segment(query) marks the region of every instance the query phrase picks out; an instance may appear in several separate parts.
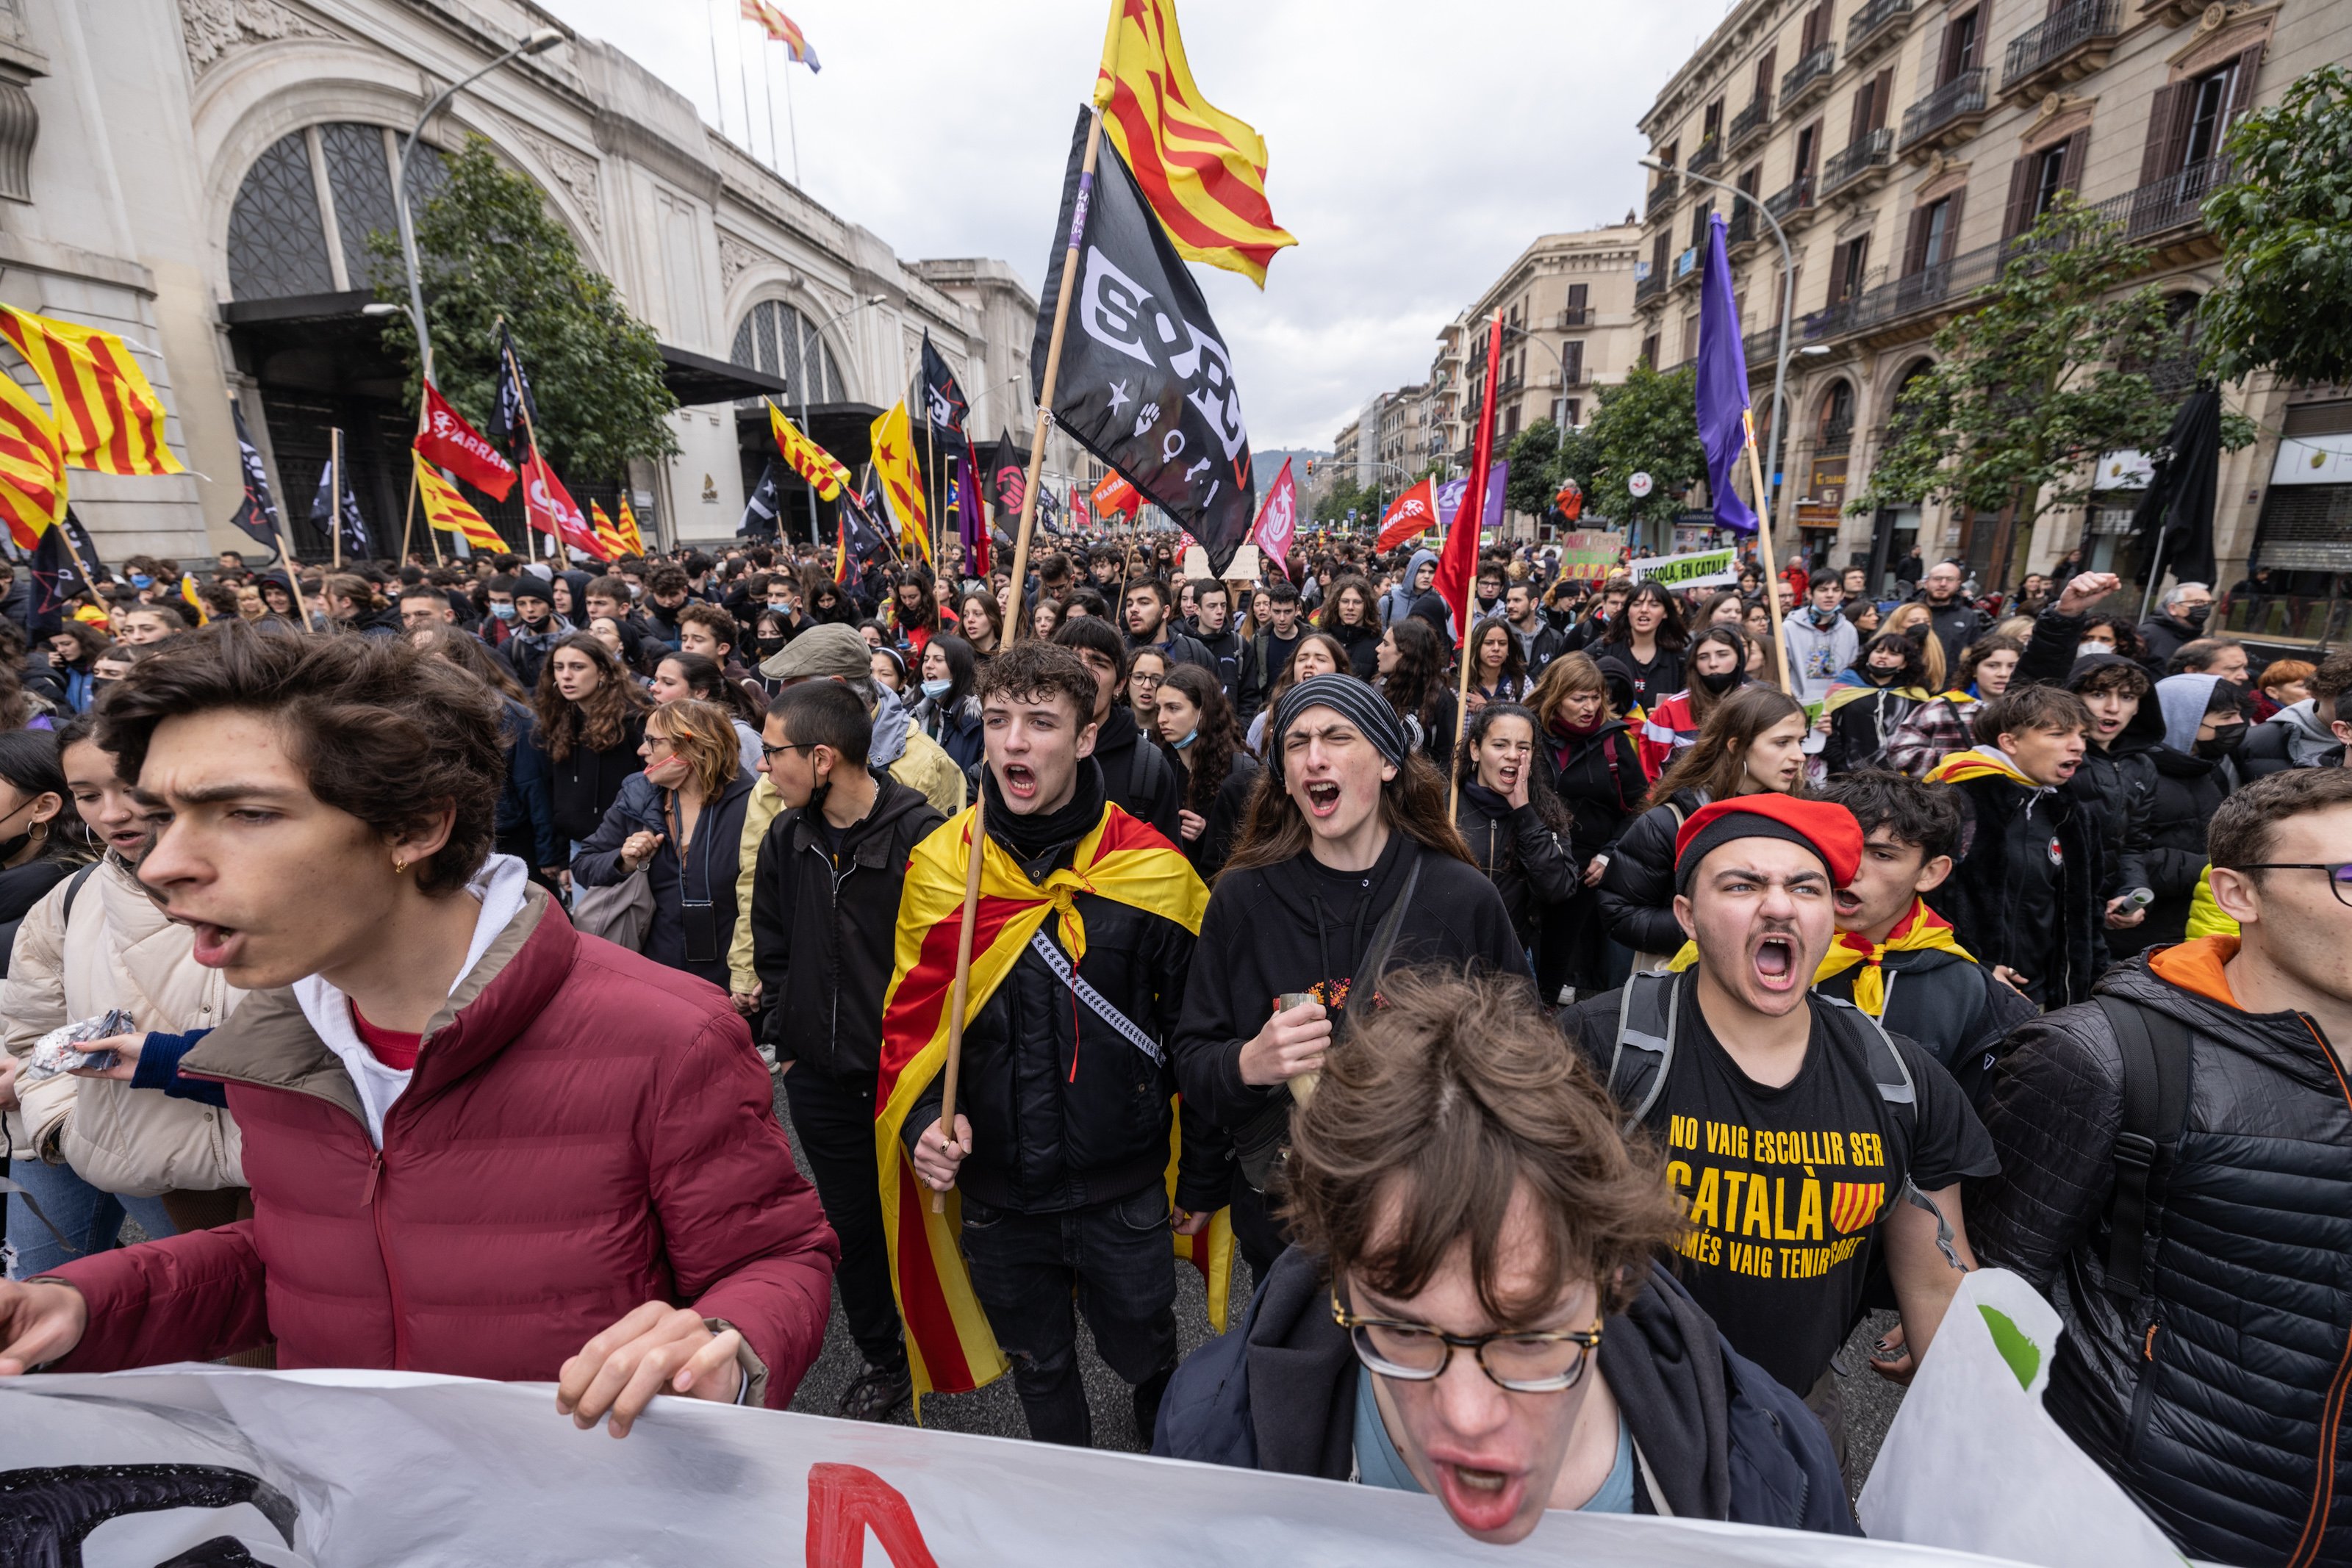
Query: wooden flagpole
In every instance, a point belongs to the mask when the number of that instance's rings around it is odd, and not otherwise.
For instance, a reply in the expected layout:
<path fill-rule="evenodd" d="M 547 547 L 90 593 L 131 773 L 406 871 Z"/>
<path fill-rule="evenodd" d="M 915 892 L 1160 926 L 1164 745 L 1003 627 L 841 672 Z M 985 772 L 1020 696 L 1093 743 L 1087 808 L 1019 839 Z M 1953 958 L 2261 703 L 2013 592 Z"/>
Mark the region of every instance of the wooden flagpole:
<path fill-rule="evenodd" d="M 1027 620 L 1024 609 L 1027 561 L 1037 509 L 1038 489 L 1067 320 L 1076 277 L 1102 130 L 1099 109 L 1094 111 L 1082 164 L 1079 185 L 1033 430 L 1033 444 L 1015 545 L 1009 591 L 1010 606 L 1001 640 L 1008 646 L 1022 638 Z M 942 1136 L 951 1143 L 973 933 L 979 899 L 980 870 L 984 846 L 984 791 L 982 803 L 974 807 L 955 978 L 951 997 L 941 1111 Z M 945 1194 L 933 1197 L 933 1212 L 945 1212 Z"/>
<path fill-rule="evenodd" d="M 1743 408 L 1743 422 L 1757 514 L 1759 548 L 1766 581 L 1766 597 L 1780 685 L 1785 695 L 1795 696 L 1778 598 L 1779 583 L 1773 550 L 1771 506 L 1759 463 L 1752 407 Z"/>
<path fill-rule="evenodd" d="M 330 470 L 331 486 L 329 524 L 331 542 L 333 570 L 340 573 L 341 563 L 341 538 L 342 490 L 341 482 L 341 432 L 340 427 L 331 427 L 331 456 Z"/>

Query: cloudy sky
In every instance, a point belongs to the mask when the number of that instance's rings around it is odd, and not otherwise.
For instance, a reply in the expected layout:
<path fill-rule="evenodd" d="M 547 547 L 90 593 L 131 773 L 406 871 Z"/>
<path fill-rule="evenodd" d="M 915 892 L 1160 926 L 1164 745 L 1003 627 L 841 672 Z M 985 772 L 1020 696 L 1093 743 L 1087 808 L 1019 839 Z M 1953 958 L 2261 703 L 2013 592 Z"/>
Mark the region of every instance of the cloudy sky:
<path fill-rule="evenodd" d="M 1299 243 L 1276 257 L 1263 294 L 1239 275 L 1194 267 L 1234 355 L 1256 446 L 1323 447 L 1369 394 L 1423 377 L 1440 329 L 1538 234 L 1620 221 L 1642 188 L 1634 120 L 1726 7 L 1712 0 L 1180 0 L 1185 44 L 1197 82 L 1215 104 L 1255 125 L 1268 141 L 1272 210 Z M 1044 275 L 1073 118 L 1094 80 L 1108 9 L 1099 0 L 781 0 L 823 61 L 821 75 L 789 68 L 802 183 L 818 201 L 880 235 L 904 258 L 985 255 L 1010 260 L 1034 290 Z M 568 23 L 630 52 L 741 142 L 747 138 L 767 159 L 772 92 L 777 167 L 793 173 L 782 52 L 735 20 L 735 0 L 542 0 Z"/>

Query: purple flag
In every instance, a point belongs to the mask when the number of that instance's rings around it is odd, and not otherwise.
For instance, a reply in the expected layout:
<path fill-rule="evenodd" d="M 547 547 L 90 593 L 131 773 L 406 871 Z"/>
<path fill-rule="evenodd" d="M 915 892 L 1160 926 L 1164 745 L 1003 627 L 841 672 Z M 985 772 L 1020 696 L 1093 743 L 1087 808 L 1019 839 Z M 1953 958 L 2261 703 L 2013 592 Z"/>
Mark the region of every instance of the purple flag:
<path fill-rule="evenodd" d="M 955 475 L 959 537 L 963 548 L 967 572 L 986 573 L 989 569 L 988 531 L 985 505 L 972 460 L 970 444 L 966 441 L 960 450 Z"/>
<path fill-rule="evenodd" d="M 1748 385 L 1738 319 L 1726 249 L 1724 217 L 1717 214 L 1710 215 L 1702 300 L 1696 371 L 1696 412 L 1698 429 L 1706 455 L 1710 494 L 1717 525 L 1740 532 L 1754 532 L 1757 516 L 1737 493 L 1734 481 L 1747 439 L 1743 418 L 1748 407 Z"/>
<path fill-rule="evenodd" d="M 1504 505 L 1503 498 L 1509 470 L 1508 459 L 1494 461 L 1489 466 L 1486 504 L 1482 528 L 1492 528 L 1501 526 Z M 1441 529 L 1450 528 L 1469 486 L 1469 476 L 1464 475 L 1449 480 L 1437 487 L 1435 493 Z"/>

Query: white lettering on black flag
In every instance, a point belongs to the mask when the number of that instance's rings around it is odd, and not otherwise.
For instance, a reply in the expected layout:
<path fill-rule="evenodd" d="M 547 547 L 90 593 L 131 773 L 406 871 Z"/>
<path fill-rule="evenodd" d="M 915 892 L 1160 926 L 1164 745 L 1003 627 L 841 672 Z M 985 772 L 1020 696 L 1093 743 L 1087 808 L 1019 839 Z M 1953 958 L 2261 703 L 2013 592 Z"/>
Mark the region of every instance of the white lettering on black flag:
<path fill-rule="evenodd" d="M 1113 145 L 1103 141 L 1080 233 L 1080 267 L 1052 411 L 1055 423 L 1191 531 L 1207 553 L 1213 572 L 1222 573 L 1253 525 L 1256 494 L 1246 426 L 1229 355 L 1202 296 Z M 1077 213 L 1087 117 L 1082 113 L 1076 129 L 1033 351 L 1033 392 L 1042 396 L 1044 370 L 1068 241 Z"/>

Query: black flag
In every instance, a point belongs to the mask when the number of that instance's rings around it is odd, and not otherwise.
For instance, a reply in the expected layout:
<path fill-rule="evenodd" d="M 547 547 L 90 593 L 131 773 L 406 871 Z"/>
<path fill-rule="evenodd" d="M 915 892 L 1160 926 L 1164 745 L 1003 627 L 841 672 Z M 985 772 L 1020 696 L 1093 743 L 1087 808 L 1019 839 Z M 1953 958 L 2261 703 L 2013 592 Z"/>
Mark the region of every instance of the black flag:
<path fill-rule="evenodd" d="M 1253 526 L 1255 491 L 1247 433 L 1228 354 L 1196 286 L 1116 150 L 1106 138 L 1083 214 L 1080 174 L 1090 115 L 1081 111 L 1073 141 L 1058 225 L 1041 299 L 1058 298 L 1069 235 L 1078 235 L 1081 270 L 1072 299 L 1052 415 L 1082 445 L 1182 523 L 1207 552 L 1213 574 L 1222 574 Z M 1041 310 L 1033 348 L 1033 392 L 1041 396 L 1054 314 L 1050 304 Z"/>
<path fill-rule="evenodd" d="M 348 559 L 365 559 L 373 553 L 368 528 L 358 509 L 355 497 L 346 482 L 337 508 L 332 494 L 337 465 L 331 461 L 323 467 L 310 514 L 310 522 L 324 538 L 330 527 L 340 523 L 342 554 Z"/>
<path fill-rule="evenodd" d="M 2213 530 L 2221 444 L 2221 398 L 2217 388 L 2203 383 L 2183 402 L 2152 463 L 2153 478 L 2134 515 L 2134 528 L 2139 538 L 2137 581 L 2147 583 L 2151 567 L 2180 582 L 2210 580 L 2215 573 Z"/>
<path fill-rule="evenodd" d="M 1016 526 L 1022 510 L 1027 482 L 1027 459 L 1008 435 L 1002 434 L 986 460 L 982 484 L 995 522 Z"/>
<path fill-rule="evenodd" d="M 518 439 L 525 438 L 529 425 L 534 425 L 539 414 L 530 385 L 507 325 L 501 320 L 499 325 L 499 367 L 497 397 L 486 434 L 493 442 L 510 450 Z"/>
<path fill-rule="evenodd" d="M 82 527 L 68 508 L 62 522 L 44 530 L 30 555 L 29 565 L 34 586 L 30 630 L 36 639 L 54 634 L 61 629 L 66 606 L 90 584 L 83 561 L 76 553 L 74 535 L 83 534 Z"/>
<path fill-rule="evenodd" d="M 781 507 L 775 458 L 770 458 L 758 485 L 748 499 L 736 533 L 739 537 L 769 537 L 780 534 L 778 517 Z"/>
<path fill-rule="evenodd" d="M 846 550 L 850 561 L 862 566 L 884 553 L 886 539 L 884 532 L 876 527 L 866 503 L 853 491 L 845 487 L 840 497 Z"/>
<path fill-rule="evenodd" d="M 273 555 L 279 548 L 278 519 L 262 460 L 252 441 L 239 403 L 232 398 L 232 408 L 243 477 L 243 499 L 229 521 Z"/>
<path fill-rule="evenodd" d="M 948 365 L 933 348 L 926 328 L 920 352 L 920 394 L 930 425 L 935 430 L 962 438 L 969 404 Z"/>

